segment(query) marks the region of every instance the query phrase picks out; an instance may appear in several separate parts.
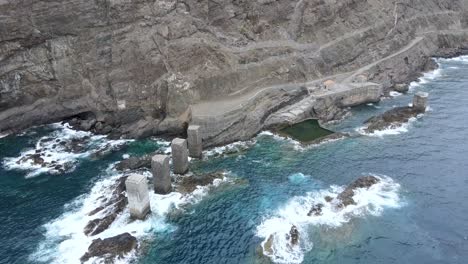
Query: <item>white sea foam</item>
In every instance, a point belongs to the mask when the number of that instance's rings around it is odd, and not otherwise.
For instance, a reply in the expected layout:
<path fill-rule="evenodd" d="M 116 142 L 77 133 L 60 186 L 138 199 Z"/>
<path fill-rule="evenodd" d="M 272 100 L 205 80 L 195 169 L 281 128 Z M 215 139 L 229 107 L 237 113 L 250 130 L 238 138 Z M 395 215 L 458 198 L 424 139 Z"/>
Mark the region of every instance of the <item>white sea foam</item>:
<path fill-rule="evenodd" d="M 64 171 L 68 172 L 73 170 L 80 159 L 84 158 L 96 153 L 108 151 L 117 148 L 130 140 L 108 140 L 104 135 L 94 135 L 90 132 L 78 131 L 73 129 L 67 124 L 56 123 L 49 125 L 56 130 L 39 139 L 34 148 L 25 150 L 17 157 L 8 157 L 3 159 L 3 165 L 6 169 L 13 170 L 23 170 L 28 171 L 27 177 L 33 177 L 45 172 L 57 174 Z M 84 151 L 75 152 L 65 145 L 60 144 L 65 143 L 69 144 L 72 140 L 82 140 L 81 144 Z M 44 162 L 35 163 L 32 157 L 34 154 Z"/>
<path fill-rule="evenodd" d="M 297 196 L 292 198 L 283 206 L 269 216 L 265 218 L 257 228 L 256 236 L 264 239 L 262 245 L 264 254 L 270 258 L 273 262 L 280 263 L 302 263 L 305 254 L 313 248 L 313 238 L 310 237 L 309 231 L 312 226 L 319 226 L 338 227 L 348 222 L 355 217 L 364 217 L 368 215 L 379 216 L 383 212 L 385 208 L 397 208 L 403 205 L 398 194 L 400 185 L 387 176 L 377 175 L 373 175 L 381 179 L 378 183 L 367 189 L 357 189 L 354 193 L 353 200 L 357 203 L 354 205 L 349 205 L 342 209 L 336 206 L 337 204 L 336 199 L 331 202 L 327 202 L 325 196 L 336 198 L 344 189 L 344 187 L 332 186 L 327 189 L 308 193 L 304 196 Z M 299 232 L 299 244 L 294 246 L 289 243 L 287 233 L 288 235 L 293 225 L 296 226 Z M 307 216 L 313 206 L 320 203 L 323 204 L 322 215 L 317 215 Z M 265 249 L 266 244 L 271 235 L 272 236 L 271 251 Z"/>
<path fill-rule="evenodd" d="M 345 138 L 345 136 L 341 137 L 324 139 L 317 143 L 313 144 L 303 144 L 300 142 L 294 139 L 289 137 L 283 136 L 273 133 L 270 131 L 264 131 L 259 134 L 259 136 L 269 136 L 278 141 L 283 141 L 288 143 L 295 149 L 293 150 L 302 151 L 309 150 L 309 149 L 318 147 L 319 146 L 329 143 L 341 140 L 341 139 Z"/>
<path fill-rule="evenodd" d="M 127 207 L 104 232 L 90 237 L 86 236 L 83 231 L 89 221 L 104 216 L 105 210 L 102 211 L 92 216 L 87 215 L 93 210 L 103 204 L 103 197 L 111 197 L 112 187 L 123 174 L 119 173 L 112 168 L 113 165 L 107 169 L 104 177 L 94 185 L 89 194 L 83 195 L 79 197 L 69 204 L 65 205 L 65 213 L 60 217 L 44 225 L 45 231 L 45 238 L 40 244 L 36 251 L 30 257 L 31 260 L 47 263 L 80 263 L 79 259 L 86 252 L 88 247 L 94 239 L 100 238 L 102 239 L 114 236 L 127 232 L 134 236 L 140 241 L 143 239 L 151 239 L 152 235 L 159 232 L 168 232 L 172 231 L 176 228 L 165 221 L 166 214 L 173 208 L 179 208 L 183 205 L 199 202 L 208 192 L 213 186 L 217 186 L 221 183 L 230 181 L 229 177 L 215 180 L 211 186 L 198 187 L 193 193 L 184 195 L 180 193 L 175 192 L 165 195 L 160 195 L 150 191 L 150 196 L 151 212 L 146 220 L 138 220 L 132 221 Z M 136 257 L 135 251 L 116 263 L 127 263 Z M 99 258 L 92 258 L 86 263 L 101 263 Z M 140 172 L 150 178 L 152 173 L 147 172 Z"/>
<path fill-rule="evenodd" d="M 403 94 L 396 91 L 392 91 L 388 94 L 392 97 L 397 97 L 402 95 Z"/>
<path fill-rule="evenodd" d="M 255 138 L 250 140 L 234 142 L 230 144 L 222 146 L 211 148 L 213 149 L 205 150 L 203 153 L 204 158 L 207 158 L 215 156 L 221 156 L 234 153 L 238 153 L 246 150 L 253 146 L 256 142 Z"/>
<path fill-rule="evenodd" d="M 365 126 L 359 127 L 355 129 L 355 131 L 362 135 L 381 138 L 388 135 L 397 135 L 408 132 L 409 128 L 410 128 L 412 123 L 423 116 L 422 114 L 421 114 L 416 117 L 410 118 L 407 123 L 397 124 L 392 124 L 392 126 L 386 129 L 382 130 L 377 130 L 371 133 L 364 131 L 368 128 Z"/>

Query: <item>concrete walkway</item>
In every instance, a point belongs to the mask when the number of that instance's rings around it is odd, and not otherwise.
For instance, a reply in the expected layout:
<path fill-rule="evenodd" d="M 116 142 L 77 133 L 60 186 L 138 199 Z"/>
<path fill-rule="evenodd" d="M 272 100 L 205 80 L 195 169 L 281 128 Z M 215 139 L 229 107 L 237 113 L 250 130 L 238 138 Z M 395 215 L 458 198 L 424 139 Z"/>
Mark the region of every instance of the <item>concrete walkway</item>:
<path fill-rule="evenodd" d="M 267 91 L 283 89 L 289 89 L 300 86 L 310 87 L 326 80 L 331 79 L 340 82 L 352 82 L 353 78 L 358 75 L 364 73 L 379 64 L 409 50 L 419 43 L 424 40 L 424 35 L 434 33 L 448 33 L 452 34 L 457 33 L 468 33 L 466 30 L 440 31 L 435 30 L 421 33 L 417 37 L 404 47 L 398 51 L 386 57 L 371 63 L 354 71 L 339 74 L 325 77 L 304 83 L 292 83 L 276 85 L 252 90 L 243 94 L 227 96 L 222 98 L 199 102 L 199 103 L 192 105 L 193 115 L 197 117 L 209 117 L 218 116 L 243 107 L 244 105 Z M 324 45 L 328 46 L 339 41 L 338 39 Z M 328 90 L 327 93 L 339 92 L 341 91 Z M 267 43 L 271 45 L 267 45 L 264 44 L 260 46 L 273 46 L 272 43 Z M 343 36 L 340 40 L 346 37 L 350 37 L 350 35 Z M 340 90 L 342 86 L 336 86 Z M 318 53 L 321 49 L 319 47 Z M 359 35 L 361 32 L 357 32 Z M 281 43 L 283 46 L 285 43 Z M 254 48 L 254 46 L 248 48 Z"/>

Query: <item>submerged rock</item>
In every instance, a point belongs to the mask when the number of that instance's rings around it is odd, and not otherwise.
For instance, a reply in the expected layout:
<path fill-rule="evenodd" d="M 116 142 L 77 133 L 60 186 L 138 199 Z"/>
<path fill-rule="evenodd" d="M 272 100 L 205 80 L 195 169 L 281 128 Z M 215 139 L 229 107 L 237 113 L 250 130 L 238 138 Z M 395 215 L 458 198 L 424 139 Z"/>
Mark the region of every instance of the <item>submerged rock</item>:
<path fill-rule="evenodd" d="M 365 130 L 368 133 L 372 133 L 376 131 L 383 130 L 396 127 L 400 125 L 409 121 L 409 119 L 414 117 L 423 112 L 418 111 L 411 107 L 399 107 L 390 110 L 379 116 L 373 117 L 367 120 L 365 123 L 367 127 Z"/>
<path fill-rule="evenodd" d="M 93 257 L 105 257 L 105 263 L 113 263 L 116 258 L 121 258 L 133 250 L 137 249 L 138 245 L 137 239 L 128 233 L 124 233 L 119 235 L 112 237 L 104 239 L 97 239 L 93 240 L 91 244 L 88 248 L 88 252 L 87 252 L 79 259 L 82 263 L 87 261 Z"/>
<path fill-rule="evenodd" d="M 349 205 L 355 204 L 357 203 L 353 200 L 354 192 L 355 190 L 361 188 L 368 188 L 377 183 L 381 180 L 373 176 L 364 176 L 366 177 L 361 177 L 356 180 L 349 185 L 344 191 L 340 193 L 337 197 L 340 201 L 339 207 L 345 207 Z"/>
<path fill-rule="evenodd" d="M 212 172 L 200 175 L 193 175 L 181 177 L 180 180 L 176 183 L 177 187 L 176 186 L 177 191 L 181 192 L 182 193 L 190 193 L 194 191 L 197 187 L 198 186 L 206 186 L 212 184 L 213 184 L 214 180 L 218 179 L 222 179 L 224 176 L 224 172 L 220 171 L 214 171 L 216 172 Z"/>
<path fill-rule="evenodd" d="M 317 145 L 322 144 L 327 142 L 331 142 L 337 140 L 343 139 L 349 137 L 349 134 L 337 132 L 334 133 L 327 136 L 322 137 L 308 143 L 310 145 Z"/>
<path fill-rule="evenodd" d="M 385 129 L 397 127 L 404 123 L 408 122 L 410 119 L 415 117 L 420 114 L 424 113 L 426 110 L 428 95 L 427 93 L 419 92 L 414 97 L 413 102 L 413 106 L 409 107 L 398 107 L 390 110 L 386 112 L 381 115 L 368 119 L 365 123 L 368 127 L 364 130 L 369 133 L 372 133 L 379 130 L 385 130 Z"/>
<path fill-rule="evenodd" d="M 318 216 L 322 214 L 322 209 L 324 206 L 324 204 L 320 203 L 315 205 L 314 205 L 308 213 L 307 215 L 310 216 Z"/>

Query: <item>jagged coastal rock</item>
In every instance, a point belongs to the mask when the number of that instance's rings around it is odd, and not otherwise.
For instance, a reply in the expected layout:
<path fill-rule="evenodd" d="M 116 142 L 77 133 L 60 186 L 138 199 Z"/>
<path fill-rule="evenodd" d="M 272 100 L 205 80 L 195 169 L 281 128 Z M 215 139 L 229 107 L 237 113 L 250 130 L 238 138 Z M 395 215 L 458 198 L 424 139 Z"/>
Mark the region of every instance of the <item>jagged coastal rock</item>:
<path fill-rule="evenodd" d="M 134 157 L 130 157 L 121 161 L 116 164 L 116 169 L 121 171 L 130 170 L 136 170 L 142 168 L 150 168 L 151 166 L 151 160 L 153 156 L 153 154 L 150 154 L 141 156 Z"/>
<path fill-rule="evenodd" d="M 189 122 L 200 126 L 204 147 L 213 146 L 249 138 L 270 125 L 297 121 L 304 115 L 327 120 L 339 118 L 348 106 L 377 101 L 385 90 L 402 87 L 418 77 L 420 72 L 434 67 L 430 56 L 451 56 L 466 52 L 468 40 L 468 4 L 466 0 L 353 0 L 333 1 L 311 0 L 257 1 L 200 1 L 144 0 L 135 2 L 121 1 L 0 1 L 0 132 L 13 132 L 34 125 L 67 119 L 82 129 L 118 137 L 122 136 L 136 138 L 165 134 L 183 134 Z"/>
<path fill-rule="evenodd" d="M 125 182 L 128 176 L 124 176 L 115 181 L 113 193 L 110 197 L 103 197 L 104 201 L 101 206 L 98 207 L 88 213 L 89 216 L 93 216 L 100 212 L 104 211 L 105 215 L 101 217 L 98 217 L 88 222 L 84 229 L 84 234 L 88 236 L 93 236 L 103 232 L 112 224 L 118 215 L 124 210 L 128 203 L 127 198 L 125 194 Z"/>
<path fill-rule="evenodd" d="M 378 178 L 374 176 L 365 176 L 357 179 L 349 185 L 347 186 L 345 190 L 338 195 L 336 199 L 340 200 L 338 207 L 347 207 L 345 206 L 356 204 L 356 203 L 353 198 L 356 189 L 363 188 L 368 188 L 375 184 L 379 182 Z"/>
<path fill-rule="evenodd" d="M 132 251 L 138 248 L 138 243 L 137 239 L 128 233 L 124 233 L 116 236 L 103 239 L 98 238 L 94 240 L 89 247 L 87 252 L 79 259 L 83 263 L 94 257 L 99 257 L 104 259 L 105 263 L 114 263 L 115 260 L 122 257 Z"/>
<path fill-rule="evenodd" d="M 325 199 L 326 203 L 333 203 L 337 210 L 340 210 L 347 206 L 351 205 L 355 205 L 356 203 L 353 198 L 355 194 L 355 190 L 361 188 L 368 188 L 376 184 L 380 181 L 377 177 L 373 176 L 364 176 L 357 179 L 345 188 L 345 190 L 338 194 L 336 198 L 331 197 L 326 195 Z M 307 215 L 308 216 L 318 216 L 322 215 L 322 209 L 326 205 L 322 203 L 318 203 L 313 205 Z"/>
<path fill-rule="evenodd" d="M 419 93 L 414 96 L 413 104 L 412 106 L 398 107 L 387 111 L 381 115 L 373 117 L 365 121 L 366 128 L 364 130 L 365 132 L 370 133 L 400 126 L 403 124 L 408 122 L 411 118 L 415 118 L 420 114 L 422 114 L 426 111 L 428 94 L 426 93 Z"/>

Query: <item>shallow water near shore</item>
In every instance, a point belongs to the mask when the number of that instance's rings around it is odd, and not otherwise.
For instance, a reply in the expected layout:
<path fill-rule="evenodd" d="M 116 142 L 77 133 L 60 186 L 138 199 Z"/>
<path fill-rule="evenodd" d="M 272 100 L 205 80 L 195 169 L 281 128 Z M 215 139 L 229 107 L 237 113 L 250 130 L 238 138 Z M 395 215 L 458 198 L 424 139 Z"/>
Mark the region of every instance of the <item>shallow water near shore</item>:
<path fill-rule="evenodd" d="M 333 132 L 324 128 L 320 126 L 318 120 L 310 119 L 284 128 L 279 131 L 283 135 L 288 136 L 303 143 L 308 143 L 326 136 L 333 134 Z"/>
<path fill-rule="evenodd" d="M 220 170 L 228 171 L 233 183 L 222 185 L 206 194 L 191 205 L 185 213 L 158 218 L 132 226 L 115 223 L 107 235 L 123 230 L 151 234 L 151 238 L 142 242 L 142 254 L 122 262 L 142 263 L 269 263 L 273 260 L 279 263 L 465 263 L 468 258 L 468 137 L 468 62 L 463 58 L 438 60 L 440 69 L 423 77 L 421 82 L 412 84 L 409 94 L 388 98 L 379 103 L 355 108 L 351 117 L 330 127 L 333 131 L 348 132 L 356 136 L 316 146 L 298 147 L 294 142 L 266 133 L 260 134 L 250 148 L 237 154 L 208 158 L 202 161 L 192 161 L 192 168 L 199 173 Z M 168 146 L 163 142 L 151 140 L 127 142 L 100 157 L 81 156 L 74 159 L 74 169 L 61 174 L 44 171 L 30 178 L 31 170 L 14 168 L 5 165 L 4 161 L 17 157 L 29 149 L 34 149 L 39 139 L 55 132 L 57 128 L 46 126 L 31 129 L 19 135 L 10 135 L 0 139 L 0 156 L 2 163 L 0 170 L 0 238 L 0 263 L 59 263 L 68 262 L 85 253 L 76 248 L 75 252 L 59 250 L 73 241 L 85 249 L 89 241 L 76 236 L 69 229 L 81 230 L 81 211 L 89 211 L 87 201 L 100 186 L 106 187 L 106 180 L 117 175 L 108 168 L 125 155 L 140 155 Z M 358 130 L 366 119 L 396 106 L 409 105 L 412 101 L 412 94 L 418 91 L 430 92 L 429 111 L 404 127 L 371 135 L 361 135 Z M 383 179 L 383 184 L 357 195 L 358 205 L 343 214 L 325 210 L 323 217 L 305 218 L 312 202 L 319 201 L 326 195 L 333 195 L 360 176 L 370 174 Z M 289 231 L 292 223 L 300 230 L 300 246 L 291 249 L 281 244 L 283 234 Z M 259 250 L 270 234 L 277 237 L 274 255 L 264 256 Z M 152 201 L 162 208 L 170 201 L 179 201 L 177 196 L 162 202 L 162 197 L 153 197 Z"/>

